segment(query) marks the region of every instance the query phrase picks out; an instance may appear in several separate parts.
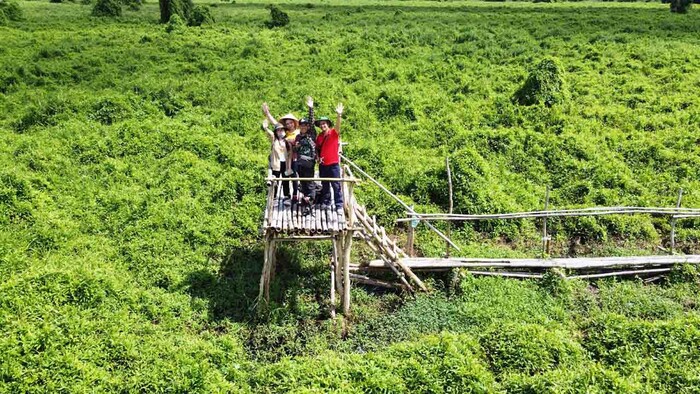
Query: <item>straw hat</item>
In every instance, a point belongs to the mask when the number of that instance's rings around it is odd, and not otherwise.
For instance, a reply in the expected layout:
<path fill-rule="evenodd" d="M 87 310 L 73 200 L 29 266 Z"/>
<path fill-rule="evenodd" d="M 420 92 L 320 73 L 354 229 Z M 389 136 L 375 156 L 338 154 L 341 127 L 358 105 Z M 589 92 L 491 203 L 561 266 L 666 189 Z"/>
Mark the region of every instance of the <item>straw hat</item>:
<path fill-rule="evenodd" d="M 288 114 L 280 118 L 279 121 L 280 123 L 284 123 L 285 120 L 289 119 L 294 121 L 295 127 L 293 128 L 297 129 L 299 126 L 299 121 L 292 113 L 288 113 Z"/>

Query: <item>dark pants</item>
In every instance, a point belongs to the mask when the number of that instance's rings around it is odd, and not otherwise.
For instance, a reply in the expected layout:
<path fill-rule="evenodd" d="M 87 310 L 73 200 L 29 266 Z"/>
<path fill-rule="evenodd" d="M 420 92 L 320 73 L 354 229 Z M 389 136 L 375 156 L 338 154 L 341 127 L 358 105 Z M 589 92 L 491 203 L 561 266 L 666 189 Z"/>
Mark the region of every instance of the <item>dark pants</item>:
<path fill-rule="evenodd" d="M 299 188 L 304 197 L 308 197 L 312 205 L 315 197 L 316 188 L 313 181 L 300 181 Z M 304 178 L 314 178 L 314 166 L 307 167 L 300 165 L 298 165 L 297 169 L 299 177 Z"/>
<path fill-rule="evenodd" d="M 293 192 L 292 195 L 293 199 L 296 200 L 298 195 L 299 186 L 299 182 L 297 181 L 292 181 Z M 293 161 L 292 164 L 292 171 L 295 173 L 291 176 L 298 176 L 299 172 L 298 173 L 299 170 L 298 161 Z"/>
<path fill-rule="evenodd" d="M 322 197 L 321 202 L 324 204 L 329 205 L 331 201 L 330 188 L 332 185 L 336 208 L 343 208 L 343 199 L 341 186 L 339 181 L 323 181 L 321 192 Z M 339 178 L 341 177 L 339 164 L 333 164 L 331 165 L 319 165 L 319 176 L 323 178 Z"/>
<path fill-rule="evenodd" d="M 289 181 L 281 181 L 283 182 L 276 182 L 277 185 L 274 192 L 274 196 L 277 196 L 278 188 L 280 183 L 282 184 L 283 188 L 283 195 L 285 198 L 290 196 L 289 189 Z M 286 162 L 282 161 L 280 163 L 280 171 L 272 171 L 272 175 L 277 178 L 290 178 L 287 176 L 283 174 L 286 170 Z"/>

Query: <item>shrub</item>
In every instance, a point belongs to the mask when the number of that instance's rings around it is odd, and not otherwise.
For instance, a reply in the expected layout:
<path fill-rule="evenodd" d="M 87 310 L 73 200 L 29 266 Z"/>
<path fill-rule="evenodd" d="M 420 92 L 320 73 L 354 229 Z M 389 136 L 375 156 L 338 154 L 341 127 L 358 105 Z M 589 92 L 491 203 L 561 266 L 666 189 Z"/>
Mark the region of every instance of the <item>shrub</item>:
<path fill-rule="evenodd" d="M 548 329 L 540 325 L 529 324 L 506 323 L 493 325 L 482 334 L 480 342 L 489 361 L 493 372 L 499 374 L 510 372 L 517 372 L 527 374 L 541 373 L 557 367 L 573 364 L 583 358 L 583 350 L 570 333 L 559 329 Z"/>
<path fill-rule="evenodd" d="M 161 0 L 159 1 L 161 17 L 161 23 L 170 23 L 172 15 L 178 15 L 183 21 L 190 21 L 192 17 L 194 6 L 192 0 Z"/>
<path fill-rule="evenodd" d="M 122 10 L 119 0 L 98 0 L 95 5 L 92 11 L 92 16 L 103 17 L 116 17 L 121 16 Z"/>
<path fill-rule="evenodd" d="M 200 26 L 207 23 L 213 23 L 214 21 L 209 8 L 202 6 L 196 6 L 193 11 L 192 17 L 188 24 L 191 26 Z"/>
<path fill-rule="evenodd" d="M 671 283 L 685 283 L 700 284 L 700 270 L 697 265 L 687 264 L 683 264 L 679 265 L 675 265 L 670 273 L 667 280 Z"/>
<path fill-rule="evenodd" d="M 549 106 L 562 101 L 564 90 L 564 85 L 561 73 L 561 69 L 553 59 L 545 59 L 535 66 L 528 76 L 523 86 L 517 91 L 513 97 L 514 101 L 522 105 L 527 105 L 542 104 Z"/>
<path fill-rule="evenodd" d="M 687 13 L 689 9 L 690 9 L 692 4 L 692 0 L 671 0 L 670 3 L 670 11 L 674 13 Z"/>
<path fill-rule="evenodd" d="M 165 30 L 169 33 L 176 31 L 180 31 L 186 27 L 186 25 L 182 18 L 178 15 L 177 14 L 173 14 L 167 24 Z"/>
<path fill-rule="evenodd" d="M 278 27 L 282 27 L 288 25 L 290 21 L 288 14 L 282 11 L 275 5 L 270 5 L 269 7 L 271 20 L 266 23 L 267 27 L 271 28 Z"/>
<path fill-rule="evenodd" d="M 143 3 L 143 0 L 121 0 L 121 3 L 129 8 L 130 10 L 135 11 L 139 10 Z"/>
<path fill-rule="evenodd" d="M 17 3 L 8 1 L 0 1 L 0 24 L 2 24 L 2 20 L 18 21 L 22 19 L 23 15 L 21 9 Z"/>
<path fill-rule="evenodd" d="M 102 99 L 94 105 L 92 113 L 90 114 L 90 118 L 99 122 L 105 125 L 110 125 L 125 118 L 131 110 L 128 104 L 122 100 L 110 98 Z M 99 0 L 104 2 L 105 0 Z M 106 0 L 110 1 L 114 0 Z"/>

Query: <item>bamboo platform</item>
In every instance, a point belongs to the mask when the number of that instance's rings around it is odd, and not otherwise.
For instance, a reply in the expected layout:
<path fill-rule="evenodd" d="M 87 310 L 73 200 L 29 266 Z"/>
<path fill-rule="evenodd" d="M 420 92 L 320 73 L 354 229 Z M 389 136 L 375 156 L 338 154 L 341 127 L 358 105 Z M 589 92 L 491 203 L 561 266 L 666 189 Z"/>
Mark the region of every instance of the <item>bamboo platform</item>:
<path fill-rule="evenodd" d="M 334 201 L 332 201 L 330 209 L 326 210 L 322 209 L 318 204 L 312 207 L 308 214 L 304 215 L 305 207 L 301 204 L 289 205 L 285 205 L 283 199 L 274 199 L 270 207 L 263 231 L 274 233 L 276 237 L 283 236 L 326 236 L 338 234 L 347 230 L 347 223 L 344 209 L 336 210 Z"/>

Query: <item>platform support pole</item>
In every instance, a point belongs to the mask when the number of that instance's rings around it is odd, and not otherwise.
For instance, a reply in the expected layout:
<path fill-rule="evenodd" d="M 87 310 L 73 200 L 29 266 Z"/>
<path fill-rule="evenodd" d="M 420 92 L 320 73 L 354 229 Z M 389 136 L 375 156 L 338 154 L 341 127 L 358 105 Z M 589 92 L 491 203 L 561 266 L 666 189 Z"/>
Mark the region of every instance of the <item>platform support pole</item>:
<path fill-rule="evenodd" d="M 269 301 L 269 289 L 272 270 L 274 269 L 275 259 L 275 244 L 270 233 L 269 232 L 265 234 L 264 245 L 264 262 L 261 275 L 259 293 L 258 297 L 259 305 L 262 305 L 263 302 L 268 303 Z"/>

